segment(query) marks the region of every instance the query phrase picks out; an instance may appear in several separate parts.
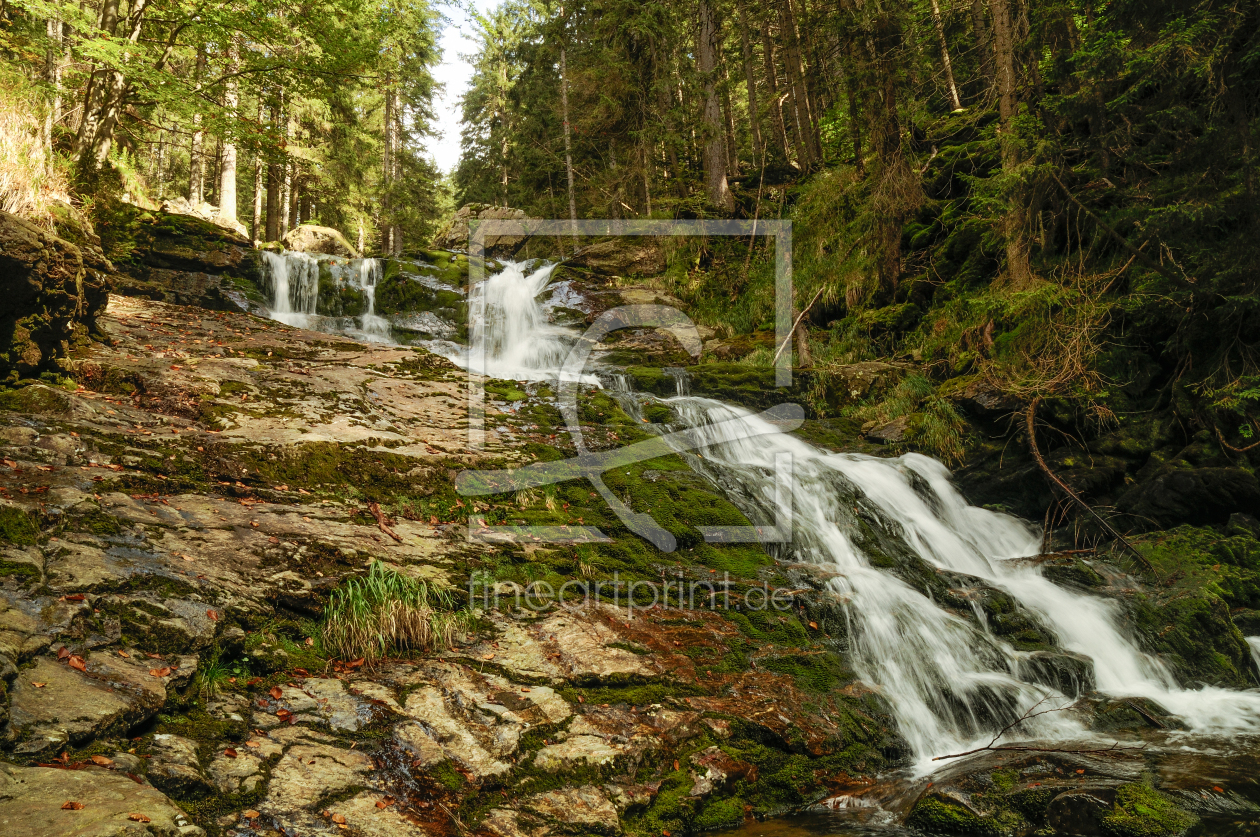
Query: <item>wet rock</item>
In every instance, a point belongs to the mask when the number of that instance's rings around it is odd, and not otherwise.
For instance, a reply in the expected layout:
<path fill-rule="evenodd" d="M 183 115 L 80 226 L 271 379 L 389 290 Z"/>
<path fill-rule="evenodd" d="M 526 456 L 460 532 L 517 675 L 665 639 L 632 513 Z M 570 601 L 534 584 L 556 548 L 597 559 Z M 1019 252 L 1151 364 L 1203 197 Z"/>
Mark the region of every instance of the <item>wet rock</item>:
<path fill-rule="evenodd" d="M 39 657 L 33 667 L 23 670 L 12 686 L 10 716 L 5 735 L 20 753 L 37 753 L 68 744 L 77 744 L 108 732 L 121 732 L 151 717 L 165 703 L 166 691 L 161 679 L 149 675 L 147 668 L 99 653 L 88 660 L 86 673 L 49 657 Z"/>
<path fill-rule="evenodd" d="M 1095 677 L 1093 661 L 1085 656 L 1059 651 L 1039 651 L 1030 654 L 1019 662 L 1021 676 L 1028 680 L 1049 686 L 1070 697 L 1078 696 L 1093 690 L 1095 686 Z"/>
<path fill-rule="evenodd" d="M 405 706 L 406 714 L 422 724 L 424 729 L 441 748 L 445 756 L 461 766 L 475 777 L 482 778 L 501 774 L 510 769 L 510 765 L 498 759 L 491 748 L 503 756 L 515 750 L 515 739 L 506 746 L 500 741 L 494 741 L 488 725 L 479 724 L 473 727 L 452 716 L 445 705 L 441 691 L 437 687 L 425 686 L 408 695 Z M 480 727 L 485 744 L 472 732 L 475 727 Z M 426 752 L 422 745 L 418 745 L 417 750 Z"/>
<path fill-rule="evenodd" d="M 1082 715 L 1087 726 L 1097 732 L 1112 733 L 1120 731 L 1135 731 L 1149 729 L 1183 730 L 1187 728 L 1183 721 L 1149 698 L 1141 697 L 1118 698 L 1095 694 L 1086 696 L 1073 705 L 1074 710 Z"/>
<path fill-rule="evenodd" d="M 1059 834 L 1083 837 L 1095 837 L 1103 834 L 1103 819 L 1110 811 L 1116 796 L 1116 787 L 1094 787 L 1081 789 L 1058 795 L 1050 802 L 1046 816 L 1047 824 Z"/>
<path fill-rule="evenodd" d="M 189 822 L 184 813 L 163 794 L 148 784 L 138 784 L 120 773 L 102 770 L 71 771 L 48 768 L 26 768 L 0 763 L 0 833 L 25 837 L 65 837 L 70 834 L 98 837 L 199 837 L 206 832 Z M 63 810 L 62 805 L 68 801 L 82 803 L 80 810 Z M 131 818 L 132 813 L 142 815 L 149 820 L 143 823 Z"/>
<path fill-rule="evenodd" d="M 905 440 L 910 427 L 911 416 L 900 416 L 890 421 L 882 423 L 872 421 L 862 426 L 862 432 L 864 437 L 871 441 L 887 444 L 894 444 Z"/>
<path fill-rule="evenodd" d="M 977 376 L 970 376 L 950 380 L 940 386 L 938 393 L 972 415 L 983 418 L 994 418 L 1009 414 L 1022 406 L 1019 399 L 1007 393 L 991 382 Z"/>
<path fill-rule="evenodd" d="M 581 834 L 591 833 L 614 834 L 620 831 L 619 818 L 615 807 L 601 790 L 592 786 L 562 788 L 528 797 L 522 802 L 525 808 L 556 824 L 559 830 Z"/>
<path fill-rule="evenodd" d="M 218 754 L 206 769 L 206 776 L 219 793 L 230 794 L 241 792 L 253 792 L 262 780 L 262 758 L 251 751 L 240 748 L 234 748 L 238 754 L 233 758 L 224 754 Z"/>
<path fill-rule="evenodd" d="M 692 755 L 689 760 L 696 769 L 692 771 L 693 785 L 689 795 L 694 797 L 705 796 L 733 781 L 744 779 L 755 782 L 758 774 L 756 766 L 732 757 L 719 748 L 714 746 Z"/>
<path fill-rule="evenodd" d="M 534 837 L 536 831 L 522 824 L 520 815 L 516 811 L 502 808 L 491 809 L 482 823 L 482 828 L 497 837 Z"/>
<path fill-rule="evenodd" d="M 332 228 L 310 224 L 303 224 L 291 230 L 284 236 L 283 243 L 287 249 L 299 252 L 315 253 L 352 258 L 361 258 L 361 254 L 352 246 L 338 230 Z"/>
<path fill-rule="evenodd" d="M 153 756 L 149 763 L 148 778 L 154 785 L 167 793 L 183 798 L 206 795 L 212 788 L 202 773 L 197 751 L 197 742 L 171 734 L 156 734 L 151 741 Z"/>
<path fill-rule="evenodd" d="M 1116 503 L 1118 510 L 1131 516 L 1136 525 L 1146 528 L 1153 526 L 1166 528 L 1185 523 L 1196 525 L 1227 523 L 1232 514 L 1260 515 L 1260 484 L 1254 475 L 1241 468 L 1205 468 L 1171 469 L 1140 483 L 1120 496 Z"/>
<path fill-rule="evenodd" d="M 5 296 L 0 302 L 0 334 L 6 335 L 0 351 L 0 382 L 13 383 L 22 378 L 37 378 L 42 371 L 61 371 L 62 361 L 69 356 L 76 334 L 82 339 L 94 327 L 95 319 L 105 308 L 112 269 L 96 245 L 86 241 L 79 246 L 55 236 L 9 213 L 0 211 L 0 275 L 5 277 Z"/>
<path fill-rule="evenodd" d="M 666 266 L 664 254 L 655 238 L 617 236 L 585 247 L 562 263 L 563 268 L 571 268 L 603 276 L 649 276 L 662 273 Z"/>

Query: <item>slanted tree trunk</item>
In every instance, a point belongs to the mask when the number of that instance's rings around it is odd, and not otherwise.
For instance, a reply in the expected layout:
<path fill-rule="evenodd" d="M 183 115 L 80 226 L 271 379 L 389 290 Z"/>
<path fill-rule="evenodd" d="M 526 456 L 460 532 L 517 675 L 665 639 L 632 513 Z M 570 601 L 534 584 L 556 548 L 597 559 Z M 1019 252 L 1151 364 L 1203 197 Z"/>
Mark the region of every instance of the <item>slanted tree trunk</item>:
<path fill-rule="evenodd" d="M 710 203 L 729 212 L 734 211 L 734 199 L 728 184 L 726 170 L 727 166 L 726 153 L 724 146 L 722 116 L 716 87 L 717 61 L 717 37 L 718 27 L 713 0 L 700 0 L 697 62 L 704 90 L 703 117 L 705 135 L 702 156 L 706 187 L 706 196 Z"/>
<path fill-rule="evenodd" d="M 760 166 L 764 158 L 762 149 L 763 141 L 753 65 L 754 61 L 753 52 L 749 37 L 750 25 L 744 0 L 739 0 L 737 6 L 740 22 L 740 33 L 745 79 L 747 92 L 749 124 L 755 164 Z"/>
<path fill-rule="evenodd" d="M 949 95 L 952 106 L 955 110 L 961 109 L 962 105 L 952 69 L 952 64 L 944 29 L 942 17 L 940 11 L 938 0 L 931 0 L 931 7 L 934 26 L 939 40 L 942 53 L 943 66 Z"/>
<path fill-rule="evenodd" d="M 221 157 L 222 161 L 219 176 L 219 217 L 234 225 L 238 223 L 237 214 L 237 147 L 232 137 L 228 134 L 223 137 L 221 147 Z M 235 122 L 239 103 L 238 85 L 234 79 L 229 79 L 225 85 L 224 100 L 224 108 Z M 239 56 L 237 44 L 233 43 L 229 49 L 227 72 L 234 73 L 239 69 Z"/>

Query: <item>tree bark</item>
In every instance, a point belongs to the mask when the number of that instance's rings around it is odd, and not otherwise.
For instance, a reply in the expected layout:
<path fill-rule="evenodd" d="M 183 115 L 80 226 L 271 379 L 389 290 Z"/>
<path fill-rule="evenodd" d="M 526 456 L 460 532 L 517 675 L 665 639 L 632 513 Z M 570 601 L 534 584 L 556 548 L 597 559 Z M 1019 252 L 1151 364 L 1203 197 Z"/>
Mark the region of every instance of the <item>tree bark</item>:
<path fill-rule="evenodd" d="M 262 154 L 257 149 L 254 153 L 254 172 L 253 201 L 250 232 L 251 238 L 255 241 L 261 240 L 260 232 L 262 223 L 263 193 L 264 186 L 263 175 Z M 264 99 L 260 93 L 257 104 L 257 123 L 261 127 L 264 114 Z"/>
<path fill-rule="evenodd" d="M 224 134 L 221 145 L 221 153 L 222 161 L 219 176 L 219 217 L 235 225 L 238 221 L 237 216 L 237 147 L 230 134 Z M 230 79 L 225 83 L 224 106 L 231 120 L 235 121 L 238 116 L 239 98 L 238 87 L 235 79 Z M 239 68 L 239 56 L 237 44 L 230 45 L 227 73 L 235 73 Z"/>
<path fill-rule="evenodd" d="M 945 75 L 952 106 L 954 110 L 962 109 L 962 105 L 952 69 L 952 64 L 944 29 L 942 17 L 940 11 L 938 0 L 931 0 L 931 8 L 934 25 L 940 44 Z"/>
<path fill-rule="evenodd" d="M 986 0 L 971 0 L 971 11 L 973 31 L 980 60 L 980 71 L 982 76 L 987 79 L 991 79 L 993 75 L 992 59 L 989 47 L 989 33 L 984 17 Z"/>
<path fill-rule="evenodd" d="M 275 242 L 281 238 L 281 184 L 283 177 L 280 163 L 274 159 L 269 159 L 267 167 L 266 202 L 266 240 Z M 270 106 L 273 135 L 279 131 L 284 90 L 280 89 Z"/>
<path fill-rule="evenodd" d="M 81 115 L 75 145 L 75 155 L 77 159 L 83 159 L 96 133 L 100 112 L 98 103 L 104 96 L 103 88 L 109 75 L 108 71 L 98 65 L 94 65 L 85 86 Z M 119 0 L 105 0 L 102 5 L 98 23 L 99 29 L 113 36 L 117 29 Z"/>
<path fill-rule="evenodd" d="M 1000 140 L 1003 168 L 1006 173 L 1013 173 L 1021 164 L 1021 155 L 1013 134 L 1013 122 L 1018 113 L 1018 96 L 1014 49 L 1015 27 L 1011 14 L 1010 0 L 988 0 L 993 26 L 994 64 L 999 91 Z M 1031 276 L 1029 245 L 1025 222 L 1027 215 L 1023 190 L 1015 187 L 1008 197 L 1009 209 L 1003 223 L 1006 245 L 1008 280 L 1017 285 L 1022 284 Z"/>
<path fill-rule="evenodd" d="M 810 164 L 821 160 L 821 147 L 811 107 L 808 87 L 805 77 L 805 70 L 796 19 L 792 0 L 786 0 L 782 6 L 784 39 L 787 45 L 785 60 L 788 78 L 791 84 L 800 134 L 800 140 Z"/>
<path fill-rule="evenodd" d="M 197 110 L 193 117 L 193 131 L 190 150 L 190 167 L 188 201 L 195 206 L 199 206 L 204 200 L 204 133 L 201 127 L 202 119 L 201 113 Z M 201 88 L 201 80 L 205 73 L 206 63 L 205 50 L 198 46 L 195 67 L 195 77 L 197 81 L 194 89 L 199 92 Z"/>
<path fill-rule="evenodd" d="M 776 139 L 782 152 L 784 161 L 788 163 L 792 163 L 792 156 L 786 130 L 782 106 L 782 99 L 778 91 L 777 74 L 774 44 L 768 21 L 762 20 L 763 56 L 769 99 L 769 106 Z"/>
<path fill-rule="evenodd" d="M 739 175 L 739 159 L 734 129 L 733 108 L 730 93 L 730 78 L 728 68 L 721 47 L 721 35 L 719 32 L 717 54 L 722 76 L 722 83 L 721 87 L 725 137 L 725 147 L 727 159 L 727 177 L 733 177 Z"/>
<path fill-rule="evenodd" d="M 576 221 L 576 210 L 574 188 L 574 177 L 572 161 L 571 138 L 571 129 L 569 116 L 567 67 L 566 60 L 566 51 L 562 35 L 562 42 L 560 46 L 559 64 L 561 85 L 562 122 L 565 153 L 565 161 L 569 216 L 571 224 L 571 234 L 576 238 L 577 234 Z M 563 26 L 564 12 L 564 7 L 560 6 L 560 13 Z"/>
<path fill-rule="evenodd" d="M 117 122 L 118 115 L 128 95 L 129 85 L 125 76 L 120 70 L 113 70 L 108 75 L 103 93 L 99 116 L 95 121 L 95 129 L 88 152 L 88 161 L 98 167 L 105 164 L 112 146 L 113 135 Z M 133 45 L 139 40 L 143 21 L 148 5 L 148 0 L 134 0 L 129 20 L 130 28 L 127 40 Z"/>
<path fill-rule="evenodd" d="M 744 0 L 739 0 L 737 6 L 740 22 L 740 33 L 744 72 L 747 91 L 749 124 L 755 164 L 761 166 L 763 158 L 763 140 L 761 128 L 754 70 L 754 59 L 749 34 L 750 30 L 749 21 Z"/>
<path fill-rule="evenodd" d="M 716 88 L 717 58 L 717 36 L 718 26 L 712 0 L 700 0 L 697 60 L 704 90 L 703 117 L 705 132 L 703 151 L 703 164 L 706 186 L 706 196 L 710 203 L 728 212 L 734 211 L 734 199 L 729 187 L 726 172 L 727 160 L 724 146 L 722 116 Z"/>

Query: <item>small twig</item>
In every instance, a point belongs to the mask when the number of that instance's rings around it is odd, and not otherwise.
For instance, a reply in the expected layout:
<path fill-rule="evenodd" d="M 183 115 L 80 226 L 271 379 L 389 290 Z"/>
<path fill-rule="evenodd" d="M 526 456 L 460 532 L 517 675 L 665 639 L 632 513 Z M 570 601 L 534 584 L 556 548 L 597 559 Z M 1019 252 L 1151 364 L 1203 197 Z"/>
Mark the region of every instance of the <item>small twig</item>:
<path fill-rule="evenodd" d="M 987 751 L 1006 751 L 1060 753 L 1093 754 L 1116 751 L 1139 750 L 1145 748 L 1145 743 L 1137 747 L 1120 747 L 1118 742 L 1114 742 L 1110 747 L 1090 749 L 1068 748 L 1053 748 L 1013 745 L 995 747 L 996 742 L 1007 732 L 1023 722 L 1042 715 L 1069 709 L 1069 705 L 1038 711 L 1034 711 L 1052 697 L 1047 695 L 1027 709 L 1021 716 L 1004 727 L 992 738 L 988 745 L 960 753 L 934 757 L 933 761 L 952 759 Z"/>
<path fill-rule="evenodd" d="M 1036 441 L 1035 428 L 1035 414 L 1042 397 L 1036 396 L 1030 404 L 1025 415 L 1026 428 L 1029 438 L 1029 446 L 1036 462 L 1046 476 L 1079 506 L 1087 512 L 1110 534 L 1130 551 L 1144 568 L 1158 579 L 1159 574 L 1146 558 L 1125 538 L 1118 532 L 1089 505 L 1082 500 L 1067 484 L 1051 471 L 1041 454 Z"/>
<path fill-rule="evenodd" d="M 772 360 L 771 365 L 775 364 L 785 348 L 789 345 L 797 327 L 805 316 L 821 296 L 824 288 L 820 288 L 813 299 L 806 308 L 801 311 L 789 332 L 788 336 L 776 352 Z"/>
<path fill-rule="evenodd" d="M 388 526 L 387 519 L 377 503 L 373 502 L 368 505 L 369 510 L 377 521 L 379 529 L 397 542 L 402 543 L 403 539 Z"/>

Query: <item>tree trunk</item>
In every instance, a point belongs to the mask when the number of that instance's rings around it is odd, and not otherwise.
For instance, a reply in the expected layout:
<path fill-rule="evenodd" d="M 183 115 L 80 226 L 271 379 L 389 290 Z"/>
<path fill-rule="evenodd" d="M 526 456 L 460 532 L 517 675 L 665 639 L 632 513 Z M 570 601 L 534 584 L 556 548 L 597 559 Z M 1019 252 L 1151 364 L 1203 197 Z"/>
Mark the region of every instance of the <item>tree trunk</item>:
<path fill-rule="evenodd" d="M 262 210 L 263 206 L 263 175 L 262 154 L 258 151 L 254 151 L 254 172 L 253 201 L 250 232 L 251 238 L 255 241 L 261 241 Z M 264 114 L 264 100 L 260 92 L 257 104 L 257 123 L 261 127 Z"/>
<path fill-rule="evenodd" d="M 202 119 L 200 111 L 193 115 L 193 131 L 190 150 L 190 170 L 188 196 L 189 203 L 198 206 L 204 201 L 204 133 L 201 127 Z M 206 58 L 204 48 L 197 48 L 195 76 L 197 80 L 195 90 L 199 92 L 201 87 L 200 83 L 206 69 Z"/>
<path fill-rule="evenodd" d="M 863 154 L 862 127 L 862 121 L 855 86 L 857 82 L 854 77 L 854 73 L 850 71 L 845 73 L 845 84 L 848 108 L 849 126 L 849 131 L 853 149 L 854 163 L 858 177 L 865 177 L 865 162 Z"/>
<path fill-rule="evenodd" d="M 98 167 L 105 164 L 112 146 L 113 135 L 117 122 L 118 115 L 127 98 L 130 87 L 124 74 L 116 70 L 109 73 L 103 94 L 99 117 L 95 121 L 95 130 L 88 153 L 88 161 Z M 130 30 L 127 40 L 133 45 L 139 40 L 148 0 L 134 0 L 130 17 Z"/>
<path fill-rule="evenodd" d="M 727 172 L 729 178 L 739 175 L 739 161 L 734 129 L 733 108 L 730 93 L 730 78 L 727 64 L 722 53 L 721 44 L 721 35 L 719 32 L 717 53 L 722 76 L 722 83 L 721 87 L 725 137 L 725 147 L 727 159 Z"/>
<path fill-rule="evenodd" d="M 962 109 L 962 105 L 958 90 L 956 85 L 939 5 L 938 0 L 931 0 L 931 6 L 934 25 L 940 44 L 947 86 L 952 106 L 954 110 Z"/>
<path fill-rule="evenodd" d="M 785 61 L 787 72 L 792 91 L 800 134 L 799 139 L 811 165 L 815 162 L 821 160 L 821 146 L 810 105 L 810 101 L 796 19 L 791 0 L 787 0 L 782 7 L 783 16 L 783 35 L 787 45 Z"/>
<path fill-rule="evenodd" d="M 238 221 L 237 216 L 237 148 L 231 135 L 225 134 L 222 143 L 222 162 L 219 181 L 219 217 L 235 225 Z M 233 80 L 228 80 L 225 86 L 224 99 L 224 107 L 233 122 L 238 116 L 239 97 L 237 83 Z M 230 45 L 227 71 L 234 74 L 239 68 L 239 57 L 237 44 Z"/>
<path fill-rule="evenodd" d="M 740 34 L 743 59 L 743 66 L 747 91 L 749 124 L 754 156 L 754 163 L 759 166 L 763 165 L 764 155 L 762 150 L 763 144 L 753 64 L 754 58 L 749 36 L 750 26 L 744 0 L 739 0 L 737 7 L 740 20 Z"/>
<path fill-rule="evenodd" d="M 283 177 L 280 163 L 273 159 L 269 159 L 267 167 L 266 203 L 266 240 L 275 242 L 281 238 L 281 184 Z M 273 134 L 279 131 L 284 91 L 280 89 L 270 107 Z"/>
<path fill-rule="evenodd" d="M 561 87 L 562 122 L 565 153 L 565 165 L 566 171 L 569 215 L 572 235 L 576 238 L 577 234 L 576 221 L 576 210 L 574 190 L 574 177 L 572 161 L 571 140 L 571 129 L 569 116 L 568 95 L 568 84 L 565 46 L 562 41 L 560 48 L 559 63 Z M 560 13 L 563 20 L 564 14 L 564 9 L 561 5 Z"/>
<path fill-rule="evenodd" d="M 1018 112 L 1018 97 L 1014 47 L 1015 29 L 1011 15 L 1010 0 L 988 0 L 993 25 L 994 65 L 999 91 L 1000 140 L 1003 169 L 1009 173 L 1018 168 L 1022 158 L 1017 143 L 1012 135 L 1014 119 Z M 1008 197 L 1010 208 L 1004 221 L 1008 280 L 1017 286 L 1023 283 L 1031 276 L 1028 236 L 1025 223 L 1027 215 L 1023 190 L 1016 187 Z"/>
<path fill-rule="evenodd" d="M 61 21 L 54 17 L 46 20 L 46 31 L 49 43 L 45 56 L 44 80 L 53 94 L 45 116 L 43 141 L 47 152 L 51 155 L 53 144 L 53 127 L 60 120 L 61 104 L 61 83 L 63 28 Z"/>
<path fill-rule="evenodd" d="M 768 21 L 762 21 L 763 55 L 769 100 L 770 111 L 776 139 L 783 154 L 784 162 L 792 163 L 792 157 L 788 140 L 782 106 L 782 99 L 778 91 L 774 44 Z"/>
<path fill-rule="evenodd" d="M 989 34 L 984 17 L 985 7 L 985 0 L 972 0 L 971 11 L 973 31 L 980 60 L 980 71 L 982 76 L 987 79 L 991 79 L 993 75 L 992 59 L 989 47 Z"/>
<path fill-rule="evenodd" d="M 902 45 L 902 30 L 897 11 L 891 10 L 875 18 L 869 50 L 871 54 L 878 86 L 874 99 L 875 111 L 872 116 L 871 142 L 878 168 L 878 182 L 874 189 L 875 236 L 879 282 L 878 302 L 887 305 L 896 299 L 901 271 L 901 237 L 904 218 L 914 204 L 912 190 L 919 188 L 917 177 L 910 168 L 902 146 L 901 125 L 898 110 L 898 74 L 897 57 Z"/>
<path fill-rule="evenodd" d="M 95 136 L 100 115 L 98 103 L 104 95 L 104 87 L 110 72 L 98 66 L 94 66 L 85 87 L 80 121 L 75 146 L 75 155 L 78 160 L 83 158 Z M 104 0 L 98 21 L 98 27 L 113 36 L 117 29 L 119 0 Z"/>
<path fill-rule="evenodd" d="M 728 212 L 734 211 L 734 201 L 726 176 L 726 153 L 724 149 L 722 115 L 716 88 L 717 58 L 717 35 L 718 27 L 712 0 L 700 0 L 697 58 L 704 91 L 703 116 L 705 133 L 703 151 L 703 164 L 706 186 L 706 196 L 710 203 Z"/>

